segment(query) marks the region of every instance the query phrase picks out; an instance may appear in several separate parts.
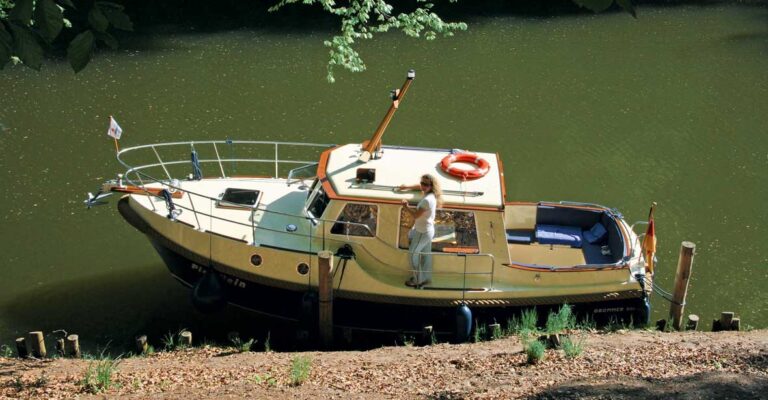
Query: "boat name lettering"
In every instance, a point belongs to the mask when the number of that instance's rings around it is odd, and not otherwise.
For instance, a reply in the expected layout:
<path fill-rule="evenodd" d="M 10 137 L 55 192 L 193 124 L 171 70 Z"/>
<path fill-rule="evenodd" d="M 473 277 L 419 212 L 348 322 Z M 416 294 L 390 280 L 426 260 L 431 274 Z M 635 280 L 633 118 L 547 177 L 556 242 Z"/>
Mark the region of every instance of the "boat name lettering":
<path fill-rule="evenodd" d="M 233 278 L 228 276 L 224 274 L 220 274 L 221 278 L 229 285 L 237 287 L 242 289 L 246 288 L 246 283 L 238 278 Z M 204 274 L 207 273 L 207 269 L 196 264 L 192 262 L 191 269 L 200 272 Z"/>

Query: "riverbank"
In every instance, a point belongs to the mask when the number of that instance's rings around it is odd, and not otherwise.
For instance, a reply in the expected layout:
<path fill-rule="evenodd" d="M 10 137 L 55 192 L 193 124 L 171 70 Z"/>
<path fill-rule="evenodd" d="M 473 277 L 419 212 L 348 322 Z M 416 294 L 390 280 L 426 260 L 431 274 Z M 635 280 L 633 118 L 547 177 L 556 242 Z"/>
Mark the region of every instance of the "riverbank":
<path fill-rule="evenodd" d="M 562 350 L 547 350 L 544 359 L 537 364 L 529 364 L 519 338 L 513 337 L 475 344 L 388 347 L 367 351 L 285 353 L 271 352 L 238 352 L 236 348 L 198 347 L 123 359 L 115 365 L 75 359 L 22 360 L 10 358 L 0 358 L 0 396 L 15 398 L 70 398 L 75 397 L 182 398 L 435 398 L 448 399 L 471 398 L 625 398 L 648 397 L 681 398 L 763 398 L 768 388 L 768 329 L 746 332 L 705 333 L 701 332 L 671 333 L 636 331 L 585 334 L 582 353 L 574 358 L 567 358 Z M 111 367 L 111 388 L 99 391 L 98 365 Z M 85 383 L 90 368 L 90 385 Z"/>

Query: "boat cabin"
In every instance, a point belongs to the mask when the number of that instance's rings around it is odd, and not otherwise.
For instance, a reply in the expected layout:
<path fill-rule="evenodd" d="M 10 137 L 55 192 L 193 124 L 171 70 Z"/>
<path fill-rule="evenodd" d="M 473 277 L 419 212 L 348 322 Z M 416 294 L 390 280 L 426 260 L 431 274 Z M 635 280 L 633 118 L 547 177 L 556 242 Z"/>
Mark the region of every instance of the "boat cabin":
<path fill-rule="evenodd" d="M 613 266 L 623 260 L 630 250 L 619 218 L 606 209 L 596 206 L 537 203 L 505 203 L 503 171 L 500 159 L 494 153 L 472 153 L 489 164 L 488 172 L 478 179 L 466 180 L 447 174 L 441 166 L 442 159 L 461 151 L 445 149 L 432 149 L 384 146 L 377 156 L 364 163 L 358 161 L 362 145 L 350 144 L 328 150 L 321 156 L 316 178 L 309 191 L 303 210 L 313 223 L 314 236 L 327 242 L 352 243 L 357 253 L 369 253 L 372 263 L 404 267 L 409 265 L 405 257 L 409 243 L 409 232 L 413 223 L 412 216 L 400 206 L 403 199 L 415 204 L 422 196 L 419 191 L 399 191 L 400 184 L 413 185 L 424 174 L 431 174 L 440 182 L 443 192 L 443 206 L 437 212 L 432 250 L 437 268 L 463 269 L 466 256 L 486 257 L 486 262 L 472 262 L 470 268 L 488 272 L 503 265 L 524 268 L 568 268 L 590 266 Z M 477 165 L 457 163 L 454 167 L 469 171 L 476 169 Z"/>

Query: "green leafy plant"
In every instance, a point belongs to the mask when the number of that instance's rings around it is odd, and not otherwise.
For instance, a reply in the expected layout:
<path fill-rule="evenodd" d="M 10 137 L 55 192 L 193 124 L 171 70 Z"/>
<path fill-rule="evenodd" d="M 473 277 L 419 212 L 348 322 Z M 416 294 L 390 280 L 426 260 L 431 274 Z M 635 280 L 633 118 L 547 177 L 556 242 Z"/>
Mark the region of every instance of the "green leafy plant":
<path fill-rule="evenodd" d="M 467 24 L 463 22 L 446 22 L 437 14 L 432 11 L 434 4 L 429 1 L 419 1 L 413 10 L 402 12 L 397 12 L 394 6 L 383 0 L 351 0 L 347 2 L 337 2 L 333 0 L 304 0 L 300 3 L 307 5 L 320 5 L 324 11 L 339 17 L 341 26 L 340 34 L 324 42 L 325 46 L 330 49 L 330 59 L 327 66 L 327 78 L 329 82 L 334 82 L 334 67 L 339 66 L 352 72 L 361 72 L 365 70 L 366 66 L 361 56 L 354 47 L 359 41 L 372 39 L 375 34 L 379 34 L 393 30 L 399 30 L 410 37 L 418 38 L 422 37 L 428 40 L 434 40 L 440 35 L 447 37 L 453 36 L 456 31 L 462 31 L 467 29 Z M 268 10 L 275 11 L 287 5 L 300 2 L 299 0 L 282 0 Z"/>
<path fill-rule="evenodd" d="M 90 361 L 82 378 L 80 384 L 86 392 L 94 394 L 100 393 L 109 389 L 114 385 L 113 379 L 113 375 L 117 367 L 121 361 L 121 357 L 113 358 L 106 356 L 103 351 L 98 358 Z"/>
<path fill-rule="evenodd" d="M 276 386 L 277 382 L 276 378 L 272 377 L 270 373 L 266 373 L 262 375 L 260 374 L 256 374 L 251 377 L 251 379 L 254 383 L 259 384 L 265 383 L 269 386 Z"/>
<path fill-rule="evenodd" d="M 527 362 L 530 364 L 535 364 L 543 360 L 545 356 L 546 345 L 538 340 L 530 340 L 525 343 L 524 348 L 527 358 Z"/>
<path fill-rule="evenodd" d="M 5 358 L 12 358 L 14 353 L 13 350 L 10 346 L 6 345 L 0 345 L 0 356 L 4 357 Z"/>
<path fill-rule="evenodd" d="M 291 364 L 290 377 L 290 381 L 292 386 L 298 386 L 304 383 L 308 378 L 311 370 L 311 366 L 312 360 L 307 356 L 297 356 L 292 359 Z"/>
<path fill-rule="evenodd" d="M 561 338 L 561 347 L 564 353 L 567 358 L 575 358 L 579 356 L 583 351 L 584 343 L 585 339 L 583 335 L 574 340 L 571 336 L 566 336 Z"/>
<path fill-rule="evenodd" d="M 77 8 L 71 0 L 15 0 L 13 7 L 8 9 L 9 2 L 0 3 L 8 11 L 0 13 L 0 70 L 10 61 L 21 64 L 36 70 L 41 68 L 44 52 L 52 47 L 64 29 L 76 29 L 80 31 L 67 45 L 67 57 L 73 69 L 78 72 L 88 64 L 98 41 L 112 48 L 117 48 L 117 40 L 111 33 L 113 29 L 131 31 L 133 26 L 122 5 L 107 1 L 95 1 L 85 7 Z M 71 21 L 77 21 L 78 26 L 74 28 Z"/>

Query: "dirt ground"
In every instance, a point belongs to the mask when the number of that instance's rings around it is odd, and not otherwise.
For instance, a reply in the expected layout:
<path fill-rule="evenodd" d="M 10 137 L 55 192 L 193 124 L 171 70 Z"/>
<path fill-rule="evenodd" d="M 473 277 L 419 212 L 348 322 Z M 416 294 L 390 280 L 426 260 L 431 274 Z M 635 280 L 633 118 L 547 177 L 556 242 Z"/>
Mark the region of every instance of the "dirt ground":
<path fill-rule="evenodd" d="M 750 332 L 688 333 L 669 333 L 642 331 L 586 334 L 583 351 L 578 357 L 568 359 L 561 350 L 547 350 L 545 359 L 537 364 L 528 364 L 519 339 L 512 337 L 474 344 L 388 347 L 367 351 L 285 353 L 271 352 L 238 352 L 231 348 L 201 347 L 123 359 L 114 370 L 112 387 L 95 395 L 81 384 L 91 361 L 70 359 L 25 360 L 0 358 L 0 396 L 7 398 L 171 398 L 370 399 L 411 398 L 441 399 L 486 398 L 567 399 L 616 399 L 643 398 L 676 399 L 768 399 L 768 330 Z M 299 385 L 291 385 L 292 362 L 299 357 L 308 359 L 309 377 Z"/>

